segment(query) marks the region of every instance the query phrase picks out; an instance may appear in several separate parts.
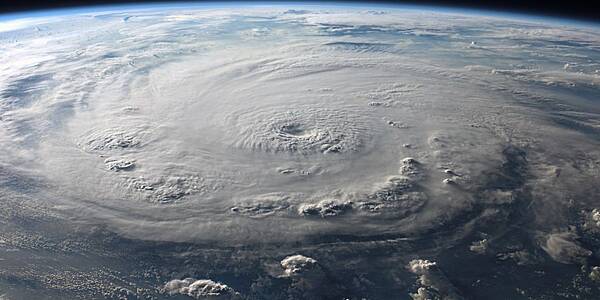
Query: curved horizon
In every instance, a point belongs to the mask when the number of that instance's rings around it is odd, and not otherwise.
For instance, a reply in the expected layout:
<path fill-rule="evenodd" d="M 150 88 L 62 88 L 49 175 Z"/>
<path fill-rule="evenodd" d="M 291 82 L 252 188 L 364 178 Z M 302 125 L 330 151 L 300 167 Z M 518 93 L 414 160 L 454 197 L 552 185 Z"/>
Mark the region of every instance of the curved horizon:
<path fill-rule="evenodd" d="M 148 9 L 182 7 L 193 7 L 197 8 L 210 7 L 247 7 L 268 5 L 269 6 L 343 7 L 370 8 L 376 7 L 383 9 L 409 9 L 416 10 L 423 9 L 440 12 L 467 14 L 473 14 L 514 18 L 522 20 L 527 19 L 556 23 L 575 24 L 591 26 L 600 26 L 600 20 L 592 16 L 563 15 L 558 13 L 539 13 L 524 9 L 492 7 L 488 6 L 471 6 L 462 4 L 436 3 L 415 3 L 411 1 L 404 2 L 400 1 L 362 1 L 358 0 L 340 1 L 256 1 L 252 0 L 220 1 L 159 1 L 136 2 L 132 1 L 120 1 L 100 3 L 93 2 L 89 3 L 69 4 L 63 6 L 35 7 L 19 9 L 12 11 L 0 11 L 0 21 L 31 16 L 42 16 L 53 13 L 64 14 L 100 12 L 109 12 L 114 9 L 123 9 L 132 10 L 141 8 Z"/>

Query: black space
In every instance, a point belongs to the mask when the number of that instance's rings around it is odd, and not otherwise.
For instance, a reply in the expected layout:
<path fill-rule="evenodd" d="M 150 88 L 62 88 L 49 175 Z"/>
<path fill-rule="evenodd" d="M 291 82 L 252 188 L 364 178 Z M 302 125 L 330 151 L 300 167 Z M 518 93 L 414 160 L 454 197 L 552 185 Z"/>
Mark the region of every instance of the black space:
<path fill-rule="evenodd" d="M 354 1 L 338 1 L 339 2 L 350 2 L 366 4 L 373 3 L 391 4 L 436 5 L 449 7 L 460 8 L 482 9 L 505 12 L 529 14 L 540 16 L 547 16 L 582 20 L 583 21 L 589 21 L 600 22 L 600 7 L 600 3 L 594 5 L 594 0 L 544 1 L 522 0 L 457 0 L 453 1 L 449 0 L 399 1 Z M 56 0 L 52 1 L 44 0 L 0 0 L 0 13 L 21 12 L 33 10 L 94 5 L 121 4 L 177 2 L 178 1 L 129 1 L 107 0 Z M 330 3 L 335 1 L 317 1 L 313 0 L 281 1 L 276 2 L 295 2 Z M 238 0 L 237 2 L 260 2 L 260 0 Z M 199 3 L 204 2 L 214 2 L 212 1 L 194 1 Z"/>

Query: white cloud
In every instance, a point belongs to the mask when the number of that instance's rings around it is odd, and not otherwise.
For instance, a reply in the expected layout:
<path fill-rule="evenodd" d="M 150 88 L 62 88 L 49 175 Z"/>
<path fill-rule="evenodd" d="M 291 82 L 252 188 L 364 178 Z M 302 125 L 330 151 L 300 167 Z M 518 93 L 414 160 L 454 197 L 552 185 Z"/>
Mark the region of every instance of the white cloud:
<path fill-rule="evenodd" d="M 177 294 L 187 295 L 195 299 L 207 299 L 222 300 L 239 299 L 239 293 L 236 292 L 231 288 L 224 284 L 207 279 L 202 279 L 198 280 L 190 278 L 186 278 L 182 280 L 176 279 L 167 282 L 163 288 L 164 292 L 172 295 Z"/>

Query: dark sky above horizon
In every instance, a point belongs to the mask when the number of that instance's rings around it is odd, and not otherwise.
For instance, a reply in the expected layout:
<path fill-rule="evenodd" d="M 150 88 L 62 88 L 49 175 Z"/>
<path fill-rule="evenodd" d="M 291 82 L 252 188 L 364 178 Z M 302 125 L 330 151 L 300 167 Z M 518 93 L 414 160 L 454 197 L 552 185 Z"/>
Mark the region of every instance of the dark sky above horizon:
<path fill-rule="evenodd" d="M 339 2 L 352 2 L 366 4 L 370 3 L 391 4 L 430 5 L 457 8 L 483 9 L 502 12 L 532 14 L 532 15 L 545 16 L 560 17 L 590 21 L 600 22 L 600 10 L 594 8 L 593 1 L 588 0 L 552 1 L 514 0 L 448 0 L 398 1 L 389 0 L 387 1 L 328 1 L 300 0 L 298 1 L 275 1 L 278 2 L 305 2 L 316 3 Z M 177 1 L 153 1 L 85 0 L 56 0 L 52 1 L 42 0 L 0 0 L 0 13 L 21 12 L 33 10 L 96 5 L 122 4 L 179 2 Z M 262 2 L 259 0 L 238 0 L 233 2 Z M 216 2 L 214 1 L 194 1 L 197 2 Z"/>

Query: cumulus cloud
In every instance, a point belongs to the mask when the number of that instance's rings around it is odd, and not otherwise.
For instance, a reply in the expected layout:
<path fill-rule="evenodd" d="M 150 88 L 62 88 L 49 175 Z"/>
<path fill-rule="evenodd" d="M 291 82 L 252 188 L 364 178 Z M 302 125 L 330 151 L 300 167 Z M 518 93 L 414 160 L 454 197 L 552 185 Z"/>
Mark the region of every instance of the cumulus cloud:
<path fill-rule="evenodd" d="M 224 300 L 239 299 L 239 293 L 236 292 L 231 288 L 224 284 L 207 279 L 202 279 L 198 280 L 191 278 L 186 278 L 182 280 L 175 279 L 166 283 L 163 289 L 165 293 L 172 295 L 177 294 L 187 295 L 195 299 L 218 300 Z"/>
<path fill-rule="evenodd" d="M 283 270 L 281 277 L 291 279 L 291 288 L 301 294 L 303 298 L 309 298 L 320 297 L 333 294 L 336 294 L 336 292 L 327 288 L 333 284 L 326 275 L 325 270 L 315 259 L 299 254 L 286 257 L 280 261 L 280 265 Z"/>
<path fill-rule="evenodd" d="M 303 274 L 307 274 L 316 270 L 320 268 L 317 263 L 315 259 L 301 255 L 293 255 L 285 258 L 281 261 L 281 265 L 284 270 L 284 275 L 289 277 L 302 276 Z"/>
<path fill-rule="evenodd" d="M 600 227 L 600 209 L 593 209 L 591 215 L 592 220 L 595 222 L 596 226 Z"/>
<path fill-rule="evenodd" d="M 589 274 L 589 278 L 594 281 L 599 282 L 600 282 L 600 267 L 596 266 L 593 266 Z"/>
<path fill-rule="evenodd" d="M 330 217 L 339 215 L 352 209 L 352 203 L 348 201 L 345 201 L 333 199 L 325 199 L 315 204 L 304 204 L 299 207 L 298 212 L 302 215 L 309 216 L 314 215 L 318 215 L 322 217 Z"/>
<path fill-rule="evenodd" d="M 449 300 L 454 299 L 458 300 L 463 298 L 438 266 L 436 262 L 420 259 L 410 260 L 407 266 L 409 271 L 419 276 L 419 283 L 423 286 L 417 292 L 416 294 L 412 294 L 413 299 L 428 299 L 430 293 L 436 295 L 441 299 L 447 299 Z"/>
<path fill-rule="evenodd" d="M 565 232 L 560 232 L 548 234 L 545 239 L 545 243 L 542 244 L 542 247 L 551 258 L 558 262 L 567 264 L 576 263 L 584 263 L 586 258 L 592 254 L 591 251 L 581 246 L 581 244 L 577 241 L 578 237 L 576 233 L 569 231 Z"/>

